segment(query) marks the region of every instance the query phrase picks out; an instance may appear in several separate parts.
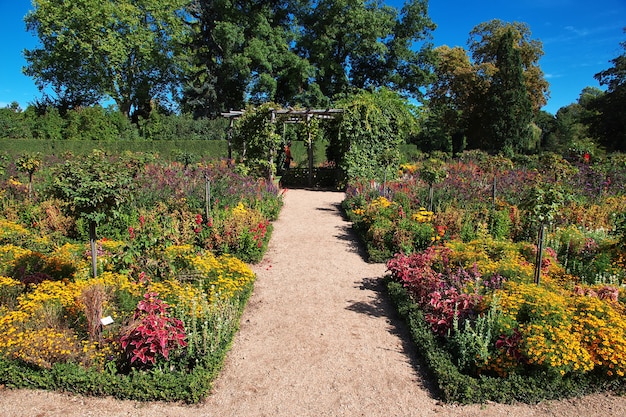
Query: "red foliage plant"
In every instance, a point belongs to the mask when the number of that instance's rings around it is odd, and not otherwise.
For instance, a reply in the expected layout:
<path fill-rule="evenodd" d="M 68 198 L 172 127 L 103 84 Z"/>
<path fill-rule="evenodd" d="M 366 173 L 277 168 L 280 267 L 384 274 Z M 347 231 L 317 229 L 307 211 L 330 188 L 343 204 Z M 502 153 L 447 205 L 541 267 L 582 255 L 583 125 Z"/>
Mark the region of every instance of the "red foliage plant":
<path fill-rule="evenodd" d="M 138 304 L 133 318 L 133 322 L 126 333 L 120 339 L 121 345 L 130 359 L 131 364 L 139 360 L 143 365 L 150 364 L 154 365 L 159 355 L 168 360 L 170 350 L 187 346 L 185 339 L 186 335 L 182 321 L 178 319 L 167 316 L 168 304 L 158 298 L 158 294 L 151 292 L 145 294 L 143 299 Z"/>
<path fill-rule="evenodd" d="M 414 253 L 410 255 L 396 254 L 386 265 L 394 278 L 403 284 L 416 302 L 424 312 L 426 321 L 430 323 L 433 331 L 439 335 L 446 335 L 453 326 L 454 318 L 465 319 L 475 314 L 476 307 L 480 302 L 482 297 L 478 292 L 480 287 L 488 285 L 477 270 L 451 269 L 448 257 L 451 249 L 439 246 L 432 246 L 420 253 Z"/>

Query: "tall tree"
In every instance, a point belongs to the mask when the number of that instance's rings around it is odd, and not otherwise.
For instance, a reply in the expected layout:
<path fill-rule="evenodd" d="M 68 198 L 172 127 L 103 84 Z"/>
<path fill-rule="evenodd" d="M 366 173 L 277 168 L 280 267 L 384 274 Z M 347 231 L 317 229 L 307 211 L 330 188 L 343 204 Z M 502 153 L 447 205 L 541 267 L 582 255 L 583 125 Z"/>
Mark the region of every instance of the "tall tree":
<path fill-rule="evenodd" d="M 527 148 L 534 144 L 535 136 L 540 134 L 538 128 L 529 124 L 528 128 L 535 131 L 533 136 L 526 136 L 527 130 L 513 129 L 513 123 L 519 122 L 523 124 L 528 122 L 528 103 L 530 103 L 530 115 L 531 119 L 547 101 L 548 85 L 538 64 L 538 60 L 543 54 L 541 42 L 531 39 L 528 25 L 521 23 L 506 23 L 498 20 L 478 24 L 469 35 L 469 51 L 459 47 L 451 48 L 444 46 L 435 49 L 437 60 L 435 68 L 435 81 L 430 85 L 428 93 L 430 113 L 434 118 L 433 126 L 438 120 L 446 126 L 445 130 L 431 129 L 437 136 L 435 140 L 440 142 L 447 137 L 455 150 L 461 150 L 466 139 L 468 147 L 501 150 L 507 145 L 510 149 Z M 510 103 L 515 101 L 517 108 L 503 107 L 503 103 Z"/>
<path fill-rule="evenodd" d="M 248 101 L 255 103 L 278 101 L 284 104 L 295 104 L 299 95 L 305 96 L 308 80 L 312 75 L 312 69 L 307 61 L 294 53 L 292 46 L 296 35 L 294 18 L 298 13 L 301 1 L 277 1 L 263 0 L 252 2 L 235 2 L 227 0 L 194 0 L 189 10 L 193 18 L 193 37 L 189 51 L 192 69 L 188 75 L 182 101 L 184 108 L 193 112 L 196 117 L 215 116 L 224 111 L 243 108 Z"/>
<path fill-rule="evenodd" d="M 435 49 L 436 59 L 434 70 L 434 82 L 430 84 L 427 94 L 428 98 L 427 127 L 422 133 L 422 149 L 429 151 L 435 149 L 458 152 L 464 148 L 467 125 L 479 102 L 478 98 L 484 96 L 487 88 L 485 80 L 480 77 L 466 50 L 460 47 L 451 48 L 445 45 Z"/>
<path fill-rule="evenodd" d="M 543 149 L 563 154 L 572 152 L 577 153 L 581 156 L 587 153 L 591 153 L 596 147 L 589 134 L 589 121 L 597 115 L 596 111 L 592 110 L 592 104 L 599 98 L 604 95 L 603 91 L 596 87 L 586 87 L 582 91 L 577 101 L 566 106 L 560 108 L 553 119 L 551 125 L 547 126 L 539 124 L 544 134 L 542 144 Z"/>
<path fill-rule="evenodd" d="M 426 84 L 430 76 L 433 57 L 431 45 L 428 41 L 435 26 L 427 15 L 427 0 L 408 0 L 400 11 L 390 6 L 382 5 L 380 1 L 348 0 L 319 0 L 306 10 L 300 19 L 303 34 L 297 43 L 298 53 L 307 59 L 316 69 L 314 82 L 329 100 L 339 94 L 344 95 L 352 91 L 368 88 L 388 87 L 407 95 L 421 97 L 420 88 Z M 421 43 L 421 49 L 415 49 Z"/>
<path fill-rule="evenodd" d="M 25 115 L 17 102 L 13 102 L 10 104 L 0 109 L 0 137 L 4 138 L 19 139 L 31 138 L 31 132 Z"/>
<path fill-rule="evenodd" d="M 494 68 L 496 64 L 500 40 L 504 36 L 511 36 L 507 33 L 512 32 L 514 46 L 519 52 L 524 80 L 535 113 L 546 104 L 549 95 L 548 90 L 549 86 L 538 63 L 543 54 L 543 46 L 540 40 L 531 39 L 531 32 L 527 23 L 517 22 L 510 23 L 496 19 L 480 24 L 472 29 L 468 43 L 472 59 L 478 70 L 488 78 L 495 73 Z"/>
<path fill-rule="evenodd" d="M 626 41 L 619 43 L 623 50 L 622 54 L 610 61 L 614 66 L 598 73 L 594 76 L 602 86 L 606 86 L 607 90 L 606 93 L 589 102 L 586 107 L 596 114 L 589 117 L 591 134 L 595 137 L 609 150 L 626 151 Z M 626 34 L 626 27 L 624 30 Z"/>
<path fill-rule="evenodd" d="M 533 116 L 532 105 L 524 80 L 521 55 L 520 51 L 515 45 L 515 35 L 510 28 L 500 37 L 495 57 L 495 71 L 487 95 L 487 99 L 483 108 L 482 118 L 484 129 L 480 137 L 486 141 L 481 143 L 481 148 L 510 153 L 531 148 L 532 133 L 531 124 Z"/>
<path fill-rule="evenodd" d="M 34 9 L 25 18 L 27 29 L 38 36 L 42 47 L 24 51 L 27 64 L 23 72 L 35 79 L 40 89 L 51 88 L 57 96 L 57 100 L 69 108 L 94 104 L 102 99 L 111 98 L 125 115 L 145 116 L 150 112 L 153 100 L 167 101 L 172 89 L 177 87 L 181 69 L 179 59 L 181 46 L 186 40 L 185 23 L 185 7 L 190 0 L 76 0 L 71 2 L 62 0 L 33 0 Z"/>

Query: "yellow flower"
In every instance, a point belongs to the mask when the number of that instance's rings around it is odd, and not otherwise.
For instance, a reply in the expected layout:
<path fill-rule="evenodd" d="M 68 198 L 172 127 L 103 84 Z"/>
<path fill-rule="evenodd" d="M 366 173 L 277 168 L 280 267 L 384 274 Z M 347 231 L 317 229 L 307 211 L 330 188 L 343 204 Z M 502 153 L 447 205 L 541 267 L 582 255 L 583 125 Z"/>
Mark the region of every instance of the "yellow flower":
<path fill-rule="evenodd" d="M 247 213 L 247 209 L 245 207 L 242 202 L 239 202 L 236 207 L 233 208 L 232 211 L 234 215 L 244 215 Z"/>
<path fill-rule="evenodd" d="M 424 208 L 420 208 L 417 212 L 413 214 L 411 218 L 415 221 L 419 223 L 423 223 L 430 222 L 432 221 L 434 217 L 434 213 L 431 211 L 429 211 Z"/>

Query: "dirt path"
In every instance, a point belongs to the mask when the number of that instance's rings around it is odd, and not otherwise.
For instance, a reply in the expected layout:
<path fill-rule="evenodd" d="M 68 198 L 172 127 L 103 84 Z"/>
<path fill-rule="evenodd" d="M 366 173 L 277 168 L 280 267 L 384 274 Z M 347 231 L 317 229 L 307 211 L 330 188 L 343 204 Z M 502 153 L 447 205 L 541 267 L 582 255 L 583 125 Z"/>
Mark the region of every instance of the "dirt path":
<path fill-rule="evenodd" d="M 415 351 L 404 327 L 387 301 L 378 280 L 385 272 L 384 264 L 368 264 L 364 262 L 347 222 L 340 216 L 339 205 L 343 198 L 343 193 L 299 190 L 288 190 L 279 220 L 275 224 L 270 248 L 263 262 L 254 267 L 257 277 L 254 292 L 243 316 L 241 327 L 212 393 L 203 404 L 192 406 L 112 400 L 108 398 L 91 398 L 28 390 L 0 390 L 0 417 L 151 416 L 191 417 L 200 416 L 290 416 L 385 416 L 626 416 L 626 398 L 596 395 L 574 400 L 547 402 L 535 406 L 490 404 L 461 407 L 439 404 L 422 376 Z"/>

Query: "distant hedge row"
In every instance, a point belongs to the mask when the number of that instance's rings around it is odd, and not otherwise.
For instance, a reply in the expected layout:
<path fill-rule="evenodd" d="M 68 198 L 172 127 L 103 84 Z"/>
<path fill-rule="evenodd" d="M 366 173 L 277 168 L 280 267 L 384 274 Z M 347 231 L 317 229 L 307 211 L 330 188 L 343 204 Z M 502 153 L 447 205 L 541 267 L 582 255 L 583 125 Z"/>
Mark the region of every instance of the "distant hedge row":
<path fill-rule="evenodd" d="M 16 139 L 0 139 L 0 153 L 5 153 L 9 155 L 20 155 L 26 153 L 40 153 L 46 155 L 62 155 L 68 152 L 78 155 L 89 154 L 93 149 L 97 148 L 108 152 L 115 153 L 128 151 L 135 152 L 156 153 L 164 157 L 177 157 L 184 154 L 192 155 L 197 158 L 224 158 L 228 156 L 228 143 L 224 140 L 187 140 L 153 141 L 140 140 L 134 141 L 78 141 L 56 140 Z"/>
<path fill-rule="evenodd" d="M 0 138 L 0 154 L 6 154 L 10 156 L 39 153 L 43 155 L 62 155 L 69 152 L 76 155 L 83 155 L 91 153 L 95 148 L 114 153 L 129 151 L 134 152 L 155 153 L 167 158 L 175 159 L 187 156 L 193 160 L 226 158 L 228 154 L 228 144 L 226 140 L 171 140 L 163 141 L 145 140 L 123 141 L 50 140 L 34 139 L 16 139 Z M 293 142 L 292 151 L 296 165 L 306 166 L 306 148 L 302 142 Z M 400 151 L 404 156 L 404 160 L 411 160 L 417 155 L 417 146 L 412 144 L 406 144 L 400 146 Z M 317 165 L 325 160 L 325 148 L 328 143 L 325 142 L 316 147 L 314 159 Z M 232 157 L 237 157 L 235 152 Z"/>

